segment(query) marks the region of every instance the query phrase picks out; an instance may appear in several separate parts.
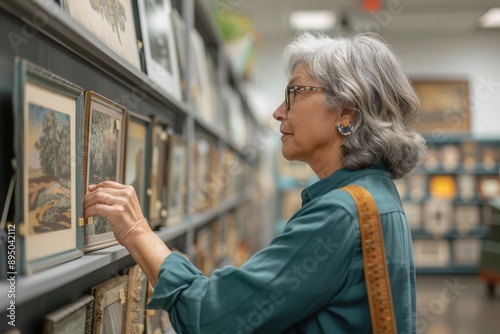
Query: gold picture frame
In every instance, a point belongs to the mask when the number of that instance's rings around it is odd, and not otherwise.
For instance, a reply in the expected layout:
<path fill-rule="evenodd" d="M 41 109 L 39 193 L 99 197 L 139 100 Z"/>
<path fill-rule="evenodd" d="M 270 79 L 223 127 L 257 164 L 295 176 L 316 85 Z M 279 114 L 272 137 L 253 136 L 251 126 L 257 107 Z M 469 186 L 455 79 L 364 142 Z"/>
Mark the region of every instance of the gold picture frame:
<path fill-rule="evenodd" d="M 142 334 L 145 330 L 145 323 L 146 301 L 148 290 L 148 279 L 138 265 L 132 267 L 127 269 L 125 273 L 128 275 L 128 292 L 125 322 L 125 333 L 130 334 Z"/>
<path fill-rule="evenodd" d="M 114 333 L 122 333 L 125 325 L 125 320 L 127 300 L 128 280 L 128 276 L 123 275 L 115 277 L 96 286 L 92 287 L 91 292 L 95 299 L 94 306 L 93 334 Z"/>
<path fill-rule="evenodd" d="M 92 334 L 93 304 L 94 306 L 94 296 L 86 295 L 78 300 L 45 316 L 44 334 L 54 334 L 77 333 Z"/>
<path fill-rule="evenodd" d="M 187 184 L 187 141 L 180 136 L 176 135 L 170 136 L 167 175 L 167 186 L 168 190 L 167 195 L 167 226 L 175 225 L 180 223 L 184 220 L 186 206 L 185 206 L 187 191 L 186 182 Z"/>

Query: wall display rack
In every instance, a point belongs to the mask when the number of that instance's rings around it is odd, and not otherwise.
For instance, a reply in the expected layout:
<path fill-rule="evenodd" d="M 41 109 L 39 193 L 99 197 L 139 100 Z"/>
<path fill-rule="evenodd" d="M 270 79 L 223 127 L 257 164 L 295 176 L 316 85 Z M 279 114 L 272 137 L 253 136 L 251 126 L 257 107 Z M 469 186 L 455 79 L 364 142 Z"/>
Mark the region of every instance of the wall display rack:
<path fill-rule="evenodd" d="M 418 273 L 477 273 L 479 264 L 482 244 L 489 234 L 490 208 L 489 201 L 500 196 L 500 139 L 478 139 L 467 136 L 453 136 L 449 135 L 438 139 L 426 138 L 431 150 L 425 162 L 405 178 L 395 181 L 412 230 L 416 268 Z"/>
<path fill-rule="evenodd" d="M 164 88 L 153 73 L 161 75 L 154 66 L 164 65 L 161 59 L 151 66 L 156 51 L 152 50 L 159 37 L 148 35 L 149 47 L 145 41 L 143 20 L 147 13 L 147 0 L 141 1 L 140 8 L 135 1 L 115 0 L 127 17 L 125 26 L 110 19 L 105 7 L 92 7 L 93 1 L 5 0 L 0 3 L 0 28 L 3 47 L 0 52 L 0 103 L 2 118 L 0 128 L 6 149 L 1 151 L 0 204 L 4 209 L 0 223 L 0 255 L 7 255 L 7 242 L 3 238 L 9 230 L 17 229 L 18 197 L 11 200 L 12 178 L 20 175 L 18 155 L 21 142 L 13 125 L 18 111 L 13 109 L 15 66 L 15 59 L 21 59 L 83 90 L 123 108 L 122 123 L 113 122 L 115 129 L 121 129 L 121 162 L 112 163 L 121 174 L 117 178 L 137 181 L 143 211 L 158 235 L 170 246 L 184 253 L 195 261 L 197 231 L 210 229 L 209 255 L 217 265 L 240 262 L 261 246 L 256 228 L 245 226 L 252 223 L 256 183 L 251 181 L 258 165 L 258 157 L 247 155 L 244 142 L 259 128 L 241 89 L 241 79 L 234 74 L 224 50 L 222 39 L 207 4 L 201 0 L 163 0 L 171 29 L 181 25 L 184 31 L 167 31 L 175 43 L 168 43 L 170 55 L 184 55 L 169 64 L 179 71 L 170 75 L 171 84 Z M 11 312 L 6 308 L 15 303 L 15 325 L 24 334 L 43 332 L 45 317 L 92 294 L 92 288 L 125 273 L 134 263 L 124 246 L 107 244 L 84 253 L 82 246 L 79 255 L 26 274 L 8 266 L 7 257 L 0 258 L 0 295 L 7 297 L 12 286 L 6 282 L 5 277 L 15 275 L 15 297 L 0 299 L 0 317 L 5 320 Z M 193 210 L 195 197 L 195 161 L 198 132 L 211 139 L 206 175 L 198 177 L 208 183 L 213 197 L 202 210 Z M 239 129 L 244 129 L 244 138 L 228 132 L 234 129 L 220 125 L 232 111 Z M 84 189 L 75 194 L 77 227 L 84 230 L 81 208 Z M 192 84 L 201 85 L 208 105 L 199 105 L 193 98 Z M 237 110 L 224 110 L 223 92 L 213 87 L 224 87 L 232 92 L 231 103 Z M 209 77 L 192 83 L 199 73 L 195 66 L 205 66 L 204 74 Z M 102 30 L 88 24 L 90 16 L 109 28 Z M 1 321 L 0 334 L 12 328 L 6 321 Z M 84 117 L 83 94 L 81 110 L 75 109 L 76 119 Z M 197 52 L 205 53 L 206 62 L 200 64 Z M 227 250 L 239 250 L 239 257 L 228 256 Z M 72 151 L 84 155 L 89 145 Z M 22 184 L 16 182 L 14 193 L 19 195 Z M 85 182 L 83 173 L 77 167 L 75 174 L 81 173 L 82 189 Z M 172 164 L 185 155 L 185 164 Z M 83 131 L 84 127 L 78 123 L 74 132 Z M 192 34 L 197 36 L 196 46 L 192 42 Z M 134 47 L 118 47 L 125 42 Z M 117 302 L 128 296 L 123 292 Z M 144 168 L 152 172 L 140 174 Z M 140 153 L 145 144 L 147 152 Z M 147 176 L 136 180 L 137 176 Z"/>

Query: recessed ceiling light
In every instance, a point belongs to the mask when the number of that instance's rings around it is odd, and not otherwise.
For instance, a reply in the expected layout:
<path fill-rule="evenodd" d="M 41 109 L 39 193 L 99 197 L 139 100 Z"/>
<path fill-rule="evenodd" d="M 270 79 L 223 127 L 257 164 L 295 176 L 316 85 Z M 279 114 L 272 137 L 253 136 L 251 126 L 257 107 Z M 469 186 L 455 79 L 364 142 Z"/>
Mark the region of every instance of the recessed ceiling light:
<path fill-rule="evenodd" d="M 289 19 L 289 23 L 291 28 L 297 30 L 314 30 L 319 31 L 328 30 L 332 29 L 335 25 L 336 21 L 336 17 L 334 13 L 330 11 L 323 10 L 315 11 L 310 10 L 306 11 L 295 11 L 290 14 Z"/>
<path fill-rule="evenodd" d="M 479 18 L 479 22 L 481 27 L 484 28 L 500 28 L 500 8 L 491 8 L 484 14 Z"/>

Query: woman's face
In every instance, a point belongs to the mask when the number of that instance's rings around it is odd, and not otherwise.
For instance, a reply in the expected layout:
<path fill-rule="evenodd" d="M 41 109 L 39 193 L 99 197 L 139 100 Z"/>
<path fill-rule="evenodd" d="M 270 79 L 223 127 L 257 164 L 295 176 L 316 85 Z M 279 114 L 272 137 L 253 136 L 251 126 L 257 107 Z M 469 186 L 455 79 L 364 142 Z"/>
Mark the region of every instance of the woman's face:
<path fill-rule="evenodd" d="M 291 103 L 289 111 L 284 101 L 273 113 L 273 117 L 277 120 L 281 122 L 280 129 L 282 135 L 281 139 L 283 144 L 282 151 L 284 157 L 289 160 L 296 160 L 306 162 L 314 169 L 314 165 L 320 164 L 330 158 L 337 158 L 339 152 L 341 137 L 335 127 L 339 121 L 339 112 L 326 106 L 325 101 L 325 91 L 309 91 L 303 90 L 301 91 L 290 92 L 290 99 Z M 299 64 L 295 69 L 290 78 L 288 85 L 293 86 L 312 86 L 319 87 L 322 85 L 318 81 L 311 77 L 305 65 Z"/>

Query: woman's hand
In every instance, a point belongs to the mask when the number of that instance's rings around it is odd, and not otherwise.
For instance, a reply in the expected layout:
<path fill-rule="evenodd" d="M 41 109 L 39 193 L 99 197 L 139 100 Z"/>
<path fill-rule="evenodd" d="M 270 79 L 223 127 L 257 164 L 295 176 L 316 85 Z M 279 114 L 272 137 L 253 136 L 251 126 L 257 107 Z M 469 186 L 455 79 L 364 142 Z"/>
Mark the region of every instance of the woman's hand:
<path fill-rule="evenodd" d="M 84 213 L 85 217 L 90 217 L 95 215 L 99 215 L 110 221 L 114 235 L 118 242 L 126 247 L 127 242 L 139 234 L 152 231 L 143 215 L 135 190 L 131 185 L 125 185 L 111 181 L 105 181 L 98 184 L 89 186 L 89 192 L 84 197 Z"/>

